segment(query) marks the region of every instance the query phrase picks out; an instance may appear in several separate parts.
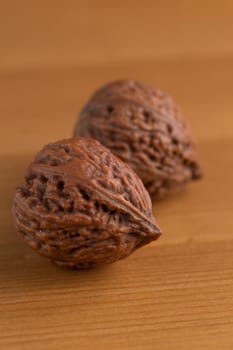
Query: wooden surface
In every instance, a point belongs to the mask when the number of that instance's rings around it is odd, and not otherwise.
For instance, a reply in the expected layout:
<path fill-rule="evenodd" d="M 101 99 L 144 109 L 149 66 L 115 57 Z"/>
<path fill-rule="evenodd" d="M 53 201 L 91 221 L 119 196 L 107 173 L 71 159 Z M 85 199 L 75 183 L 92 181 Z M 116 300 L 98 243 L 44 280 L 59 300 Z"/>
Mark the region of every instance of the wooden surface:
<path fill-rule="evenodd" d="M 160 350 L 233 349 L 233 204 L 233 25 L 232 21 L 233 5 L 231 1 L 143 1 L 120 1 L 116 3 L 109 1 L 15 1 L 2 2 L 0 14 L 0 119 L 1 123 L 0 160 L 0 348 L 16 350 L 105 349 L 155 349 Z M 22 180 L 26 166 L 43 144 L 71 135 L 77 112 L 96 87 L 108 81 L 124 77 L 133 77 L 159 87 L 170 93 L 182 107 L 195 135 L 205 174 L 203 181 L 191 184 L 181 193 L 153 205 L 154 213 L 164 233 L 158 241 L 138 251 L 127 259 L 113 265 L 90 271 L 72 272 L 57 268 L 25 246 L 15 233 L 10 209 L 15 186 Z"/>

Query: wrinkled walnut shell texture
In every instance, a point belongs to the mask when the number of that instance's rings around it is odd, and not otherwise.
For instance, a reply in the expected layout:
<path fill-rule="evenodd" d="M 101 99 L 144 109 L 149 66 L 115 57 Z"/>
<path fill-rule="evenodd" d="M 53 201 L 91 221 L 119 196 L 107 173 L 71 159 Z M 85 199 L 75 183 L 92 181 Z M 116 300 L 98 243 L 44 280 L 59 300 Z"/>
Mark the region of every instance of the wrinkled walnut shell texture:
<path fill-rule="evenodd" d="M 42 149 L 28 168 L 25 183 L 16 190 L 13 207 L 16 224 L 19 233 L 28 244 L 39 253 L 49 258 L 58 264 L 73 268 L 86 268 L 101 264 L 111 263 L 129 255 L 136 249 L 158 238 L 160 233 L 151 212 L 151 202 L 148 194 L 138 176 L 125 164 L 97 141 L 81 138 L 77 138 L 49 144 Z"/>
<path fill-rule="evenodd" d="M 201 177 L 201 170 L 197 160 L 196 154 L 190 133 L 177 107 L 169 96 L 160 91 L 135 81 L 125 80 L 127 81 L 117 81 L 107 85 L 96 92 L 82 111 L 75 128 L 74 136 L 83 136 L 93 138 L 99 141 L 125 162 L 131 166 L 140 177 L 148 191 L 153 198 L 160 198 L 171 192 L 175 192 L 182 188 L 187 181 Z"/>

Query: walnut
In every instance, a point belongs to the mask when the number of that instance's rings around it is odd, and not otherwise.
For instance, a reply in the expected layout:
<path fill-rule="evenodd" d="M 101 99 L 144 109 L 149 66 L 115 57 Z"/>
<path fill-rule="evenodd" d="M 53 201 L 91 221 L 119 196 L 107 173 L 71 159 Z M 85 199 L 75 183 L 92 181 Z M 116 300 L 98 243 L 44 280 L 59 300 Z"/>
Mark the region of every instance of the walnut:
<path fill-rule="evenodd" d="M 188 127 L 184 121 L 178 108 L 170 97 L 161 91 L 135 81 L 126 80 L 111 83 L 98 90 L 92 97 L 82 111 L 75 127 L 74 136 L 83 136 L 93 138 L 98 140 L 120 158 L 132 167 L 135 172 L 139 175 L 148 191 L 153 198 L 162 198 L 168 193 L 175 192 L 183 187 L 188 180 L 200 178 L 202 174 Z"/>
<path fill-rule="evenodd" d="M 160 231 L 151 212 L 151 200 L 140 179 L 127 164 L 125 164 L 97 141 L 83 138 L 76 138 L 49 144 L 42 149 L 28 168 L 24 184 L 17 188 L 14 199 L 13 209 L 17 230 L 27 244 L 39 253 L 49 258 L 57 264 L 72 268 L 86 268 L 101 264 L 110 263 L 126 257 L 136 249 L 158 238 Z"/>

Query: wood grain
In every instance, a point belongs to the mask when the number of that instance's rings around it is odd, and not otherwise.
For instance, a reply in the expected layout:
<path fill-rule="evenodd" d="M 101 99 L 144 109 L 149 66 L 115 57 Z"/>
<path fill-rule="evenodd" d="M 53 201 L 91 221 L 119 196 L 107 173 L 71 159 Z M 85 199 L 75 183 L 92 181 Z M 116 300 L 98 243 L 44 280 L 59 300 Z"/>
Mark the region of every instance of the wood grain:
<path fill-rule="evenodd" d="M 233 82 L 232 1 L 185 2 L 180 0 L 168 2 L 146 1 L 142 7 L 141 2 L 119 1 L 115 4 L 103 0 L 99 2 L 53 1 L 30 2 L 23 0 L 7 2 L 1 5 L 0 22 L 0 94 L 1 98 L 0 109 L 1 132 L 0 145 L 0 328 L 0 348 L 13 350 L 112 349 L 204 350 L 209 349 L 233 349 L 233 269 L 232 265 L 233 247 L 233 150 L 233 104 L 232 100 Z M 34 253 L 16 236 L 11 213 L 11 204 L 15 186 L 21 181 L 27 165 L 43 144 L 71 135 L 77 113 L 94 89 L 107 81 L 126 77 L 138 78 L 171 93 L 181 106 L 195 136 L 205 175 L 203 180 L 191 184 L 181 193 L 153 205 L 153 211 L 164 233 L 158 241 L 138 251 L 128 259 L 99 269 L 77 272 L 60 269 Z"/>
<path fill-rule="evenodd" d="M 232 42 L 233 26 L 232 18 L 233 8 L 231 0 L 205 0 L 204 5 L 202 0 L 191 1 L 181 0 L 170 1 L 156 0 L 144 0 L 143 4 L 138 0 L 120 0 L 116 2 L 104 0 L 93 1 L 61 0 L 20 0 L 3 1 L 1 7 L 0 38 L 2 54 L 0 58 L 3 66 L 7 68 L 43 66 L 71 65 L 93 63 L 101 65 L 108 62 L 128 62 L 147 59 L 169 59 L 191 57 L 207 57 L 229 55 L 233 55 L 233 46 Z"/>

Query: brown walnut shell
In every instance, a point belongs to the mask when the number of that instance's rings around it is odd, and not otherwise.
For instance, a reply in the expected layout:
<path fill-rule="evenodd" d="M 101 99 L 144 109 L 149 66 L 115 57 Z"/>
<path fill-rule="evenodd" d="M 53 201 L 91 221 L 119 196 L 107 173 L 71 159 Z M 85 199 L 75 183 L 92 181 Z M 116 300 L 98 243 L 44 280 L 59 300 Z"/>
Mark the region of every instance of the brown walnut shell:
<path fill-rule="evenodd" d="M 194 145 L 188 128 L 182 117 L 178 108 L 170 97 L 161 91 L 135 81 L 123 80 L 111 83 L 98 90 L 92 97 L 81 113 L 75 127 L 74 136 L 81 136 L 93 138 L 98 140 L 120 158 L 132 167 L 135 172 L 139 175 L 148 191 L 153 198 L 162 198 L 168 193 L 175 192 L 182 188 L 187 181 L 200 178 L 202 174 L 198 161 Z"/>
<path fill-rule="evenodd" d="M 153 217 L 150 198 L 140 179 L 127 164 L 125 164 L 97 141 L 83 138 L 76 138 L 49 144 L 42 149 L 28 168 L 24 184 L 17 188 L 14 199 L 13 209 L 17 230 L 27 244 L 39 253 L 49 258 L 58 264 L 73 268 L 86 268 L 102 264 L 111 263 L 128 256 L 136 249 L 158 238 L 160 231 Z"/>

